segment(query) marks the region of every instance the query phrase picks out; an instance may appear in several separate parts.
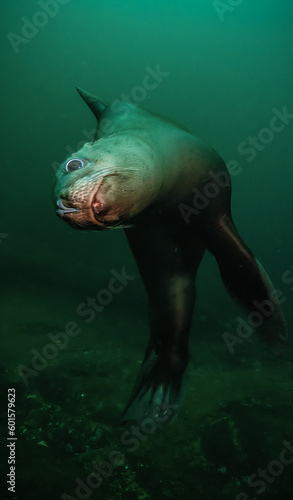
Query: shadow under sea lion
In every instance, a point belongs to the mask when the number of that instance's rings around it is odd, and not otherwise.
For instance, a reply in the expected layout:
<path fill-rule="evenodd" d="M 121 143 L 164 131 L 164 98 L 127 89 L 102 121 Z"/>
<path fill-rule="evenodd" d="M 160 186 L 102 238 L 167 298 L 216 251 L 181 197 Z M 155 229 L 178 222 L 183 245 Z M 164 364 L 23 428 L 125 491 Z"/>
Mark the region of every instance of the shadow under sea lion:
<path fill-rule="evenodd" d="M 100 230 L 116 227 L 124 228 L 148 295 L 150 310 L 150 340 L 138 379 L 123 415 L 123 420 L 138 419 L 151 416 L 161 421 L 175 418 L 182 403 L 184 390 L 183 378 L 188 362 L 188 338 L 195 298 L 195 276 L 206 248 L 216 257 L 223 281 L 229 292 L 248 314 L 256 310 L 255 304 L 261 304 L 265 313 L 257 332 L 278 355 L 282 352 L 287 342 L 286 325 L 279 305 L 272 302 L 273 285 L 263 268 L 240 237 L 232 220 L 230 207 L 231 191 L 230 177 L 224 162 L 213 149 L 176 123 L 132 104 L 116 101 L 109 106 L 96 97 L 78 88 L 79 93 L 97 118 L 98 124 L 95 140 L 85 145 L 59 166 L 54 192 L 57 214 L 75 228 Z M 200 193 L 207 194 L 203 205 Z"/>

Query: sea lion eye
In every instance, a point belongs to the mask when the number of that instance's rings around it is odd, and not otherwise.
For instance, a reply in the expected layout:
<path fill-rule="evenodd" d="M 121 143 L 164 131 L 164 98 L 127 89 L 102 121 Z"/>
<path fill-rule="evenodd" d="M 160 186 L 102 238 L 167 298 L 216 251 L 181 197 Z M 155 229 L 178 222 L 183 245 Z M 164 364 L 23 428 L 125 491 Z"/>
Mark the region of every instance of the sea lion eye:
<path fill-rule="evenodd" d="M 71 159 L 66 163 L 65 168 L 68 172 L 72 172 L 79 169 L 84 167 L 85 166 L 85 162 L 82 160 L 78 158 L 75 158 Z"/>

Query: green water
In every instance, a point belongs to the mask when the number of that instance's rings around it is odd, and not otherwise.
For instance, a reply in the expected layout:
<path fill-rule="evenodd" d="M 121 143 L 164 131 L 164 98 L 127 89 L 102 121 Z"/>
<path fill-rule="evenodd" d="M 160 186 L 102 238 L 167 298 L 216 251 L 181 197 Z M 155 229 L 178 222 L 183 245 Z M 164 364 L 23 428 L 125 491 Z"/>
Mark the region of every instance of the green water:
<path fill-rule="evenodd" d="M 139 428 L 135 437 L 130 427 L 119 427 L 119 419 L 132 388 L 148 342 L 147 299 L 123 231 L 76 232 L 56 217 L 51 195 L 56 167 L 66 156 L 92 137 L 96 122 L 76 92 L 77 84 L 109 102 L 123 96 L 147 109 L 172 118 L 212 145 L 227 162 L 236 162 L 238 175 L 234 175 L 232 207 L 235 223 L 246 242 L 265 267 L 277 289 L 282 292 L 283 308 L 290 336 L 293 319 L 292 200 L 293 183 L 292 6 L 287 0 L 271 1 L 232 0 L 214 1 L 47 0 L 41 1 L 18 0 L 1 5 L 2 167 L 0 233 L 1 276 L 3 285 L 1 304 L 1 498 L 12 500 L 127 499 L 271 500 L 292 498 L 293 412 L 293 356 L 290 347 L 280 360 L 253 334 L 230 353 L 223 339 L 224 332 L 234 332 L 240 312 L 224 288 L 214 258 L 206 253 L 197 278 L 197 302 L 191 332 L 187 395 L 178 419 L 168 427 Z M 123 268 L 134 278 L 104 307 L 87 320 L 76 313 L 80 304 L 107 287 L 113 271 L 120 272 Z M 7 388 L 16 390 L 16 492 L 8 491 Z M 145 77 L 159 68 L 162 73 L 150 90 Z M 90 475 L 98 464 L 105 462 L 101 474 L 94 480 Z M 43 365 L 33 366 L 40 352 L 46 355 Z M 19 366 L 26 367 L 25 377 L 20 377 Z M 282 113 L 283 120 L 273 120 Z"/>

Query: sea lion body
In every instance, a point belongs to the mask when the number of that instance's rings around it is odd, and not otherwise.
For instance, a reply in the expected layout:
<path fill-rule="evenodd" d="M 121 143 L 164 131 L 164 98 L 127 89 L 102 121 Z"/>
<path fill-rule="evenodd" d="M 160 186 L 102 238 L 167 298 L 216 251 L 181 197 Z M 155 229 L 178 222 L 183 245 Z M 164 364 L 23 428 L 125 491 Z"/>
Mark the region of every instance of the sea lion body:
<path fill-rule="evenodd" d="M 139 377 L 124 413 L 124 419 L 141 419 L 147 416 L 172 421 L 182 403 L 184 389 L 183 378 L 188 362 L 188 339 L 195 297 L 195 276 L 205 250 L 211 251 L 217 260 L 223 281 L 229 292 L 249 315 L 256 311 L 256 304 L 261 304 L 267 313 L 256 327 L 262 337 L 279 354 L 287 343 L 286 325 L 279 306 L 271 301 L 273 287 L 268 276 L 239 235 L 232 220 L 230 207 L 231 193 L 230 178 L 224 161 L 211 147 L 174 122 L 129 103 L 115 103 L 109 106 L 90 94 L 77 89 L 98 120 L 96 141 L 86 144 L 59 167 L 54 194 L 58 215 L 75 228 L 100 230 L 108 228 L 124 227 L 132 251 L 140 271 L 149 299 L 151 336 Z"/>

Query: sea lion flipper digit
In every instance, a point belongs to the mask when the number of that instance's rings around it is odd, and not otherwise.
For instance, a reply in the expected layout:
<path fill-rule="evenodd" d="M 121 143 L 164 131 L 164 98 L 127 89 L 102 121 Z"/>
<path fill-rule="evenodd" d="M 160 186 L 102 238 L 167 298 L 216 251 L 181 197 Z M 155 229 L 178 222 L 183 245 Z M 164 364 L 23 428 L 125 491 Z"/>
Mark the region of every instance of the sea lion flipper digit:
<path fill-rule="evenodd" d="M 169 423 L 176 418 L 182 406 L 185 394 L 185 381 L 183 378 L 184 373 L 180 372 L 176 373 L 169 362 L 168 356 L 165 357 L 157 354 L 153 348 L 147 356 L 142 365 L 141 371 L 137 379 L 133 392 L 130 397 L 122 416 L 122 423 L 129 420 L 135 420 L 140 423 L 145 417 L 150 417 L 161 423 Z"/>
<path fill-rule="evenodd" d="M 195 273 L 205 250 L 194 233 L 184 228 L 177 229 L 159 225 L 156 227 L 148 228 L 129 229 L 125 231 L 148 295 L 149 303 L 151 338 L 136 385 L 127 405 L 122 420 L 134 419 L 139 420 L 147 416 L 154 416 L 160 407 L 158 416 L 159 420 L 167 405 L 169 410 L 167 419 L 168 423 L 177 415 L 184 399 L 184 375 L 188 361 L 188 337 L 195 296 Z"/>
<path fill-rule="evenodd" d="M 275 297 L 275 292 L 271 280 L 260 263 L 241 238 L 233 222 L 230 209 L 230 192 L 221 199 L 216 210 L 212 203 L 202 219 L 200 225 L 202 237 L 209 251 L 214 255 L 217 260 L 222 279 L 228 291 L 233 298 L 248 314 L 248 323 L 260 334 L 260 338 L 268 343 L 274 353 L 280 356 L 287 345 L 287 327 L 281 309 Z"/>

